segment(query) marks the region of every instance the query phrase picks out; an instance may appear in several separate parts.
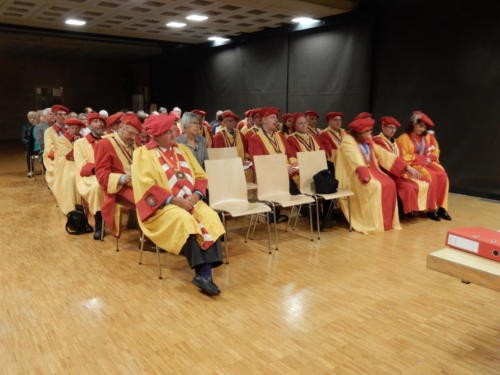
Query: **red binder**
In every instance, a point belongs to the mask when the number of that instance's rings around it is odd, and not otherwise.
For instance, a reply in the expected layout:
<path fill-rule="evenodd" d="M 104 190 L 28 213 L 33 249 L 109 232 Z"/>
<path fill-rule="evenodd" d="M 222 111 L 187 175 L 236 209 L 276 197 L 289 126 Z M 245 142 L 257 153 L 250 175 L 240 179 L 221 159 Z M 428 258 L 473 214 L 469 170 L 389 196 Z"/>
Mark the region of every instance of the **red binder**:
<path fill-rule="evenodd" d="M 464 228 L 458 228 L 448 231 L 446 243 L 447 246 L 474 254 L 483 257 L 497 261 L 500 261 L 500 231 L 497 231 L 489 229 L 476 227 L 466 227 Z"/>

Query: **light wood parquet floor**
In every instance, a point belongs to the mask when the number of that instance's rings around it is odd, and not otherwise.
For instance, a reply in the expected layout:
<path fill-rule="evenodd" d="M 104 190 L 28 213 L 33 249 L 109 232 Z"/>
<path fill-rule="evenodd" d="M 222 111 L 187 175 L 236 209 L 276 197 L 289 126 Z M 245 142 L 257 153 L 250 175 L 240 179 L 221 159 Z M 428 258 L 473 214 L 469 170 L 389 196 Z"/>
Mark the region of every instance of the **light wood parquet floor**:
<path fill-rule="evenodd" d="M 192 274 L 183 258 L 164 254 L 164 280 L 157 279 L 154 253 L 145 253 L 145 265 L 138 265 L 137 233 L 129 230 L 121 241 L 122 251 L 115 253 L 113 237 L 107 236 L 103 242 L 92 241 L 91 235 L 69 236 L 64 231 L 65 220 L 41 177 L 31 181 L 25 177 L 22 150 L 2 144 L 0 159 L 0 247 L 0 374 L 292 374 L 401 374 L 500 375 L 500 294 L 482 287 L 462 284 L 458 280 L 426 269 L 426 254 L 443 247 L 446 232 L 449 228 L 472 225 L 500 229 L 500 204 L 462 195 L 450 195 L 450 212 L 455 221 L 436 223 L 421 217 L 403 221 L 403 230 L 367 236 L 347 231 L 345 222 L 323 232 L 321 242 L 309 242 L 305 221 L 294 234 L 280 231 L 280 251 L 269 256 L 266 252 L 265 227 L 258 228 L 255 241 L 243 244 L 246 220 L 230 221 L 231 249 L 230 263 L 215 270 L 215 279 L 223 291 L 219 298 L 210 298 L 200 293 L 190 282 Z"/>

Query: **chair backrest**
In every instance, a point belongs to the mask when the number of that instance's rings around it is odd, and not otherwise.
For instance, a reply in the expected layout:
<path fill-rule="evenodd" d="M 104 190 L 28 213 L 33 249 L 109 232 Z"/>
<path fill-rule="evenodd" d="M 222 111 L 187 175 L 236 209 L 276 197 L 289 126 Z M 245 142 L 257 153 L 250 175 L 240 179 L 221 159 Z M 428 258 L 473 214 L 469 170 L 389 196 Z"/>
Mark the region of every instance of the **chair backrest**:
<path fill-rule="evenodd" d="M 236 158 L 213 160 L 205 160 L 205 168 L 208 178 L 208 185 L 210 206 L 213 206 L 220 202 L 229 201 L 248 201 L 248 196 L 246 182 L 241 158 L 236 157 Z"/>
<path fill-rule="evenodd" d="M 221 159 L 236 158 L 239 156 L 238 155 L 236 147 L 227 147 L 223 148 L 207 148 L 209 160 L 216 160 Z"/>
<path fill-rule="evenodd" d="M 268 200 L 267 197 L 275 195 L 289 195 L 289 181 L 287 165 L 287 158 L 285 154 L 280 153 L 280 154 L 254 156 L 254 160 L 257 184 L 257 194 L 259 200 Z"/>
<path fill-rule="evenodd" d="M 319 172 L 328 168 L 327 163 L 325 152 L 322 150 L 316 151 L 298 152 L 297 156 L 299 167 L 300 184 L 299 189 L 302 194 L 315 194 L 313 176 Z"/>

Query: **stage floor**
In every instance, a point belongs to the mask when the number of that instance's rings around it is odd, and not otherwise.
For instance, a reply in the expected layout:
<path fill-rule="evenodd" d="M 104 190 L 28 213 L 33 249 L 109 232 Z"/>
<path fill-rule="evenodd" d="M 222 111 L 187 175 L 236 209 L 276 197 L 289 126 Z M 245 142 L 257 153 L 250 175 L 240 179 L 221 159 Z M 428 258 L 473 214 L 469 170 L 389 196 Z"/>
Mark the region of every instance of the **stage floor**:
<path fill-rule="evenodd" d="M 122 252 L 115 253 L 113 237 L 107 236 L 104 242 L 92 241 L 91 235 L 69 236 L 64 231 L 65 220 L 41 176 L 35 180 L 26 178 L 22 150 L 1 145 L 0 168 L 1 206 L 0 239 L 2 253 L 0 264 L 0 374 L 322 374 L 405 374 L 500 375 L 500 293 L 472 284 L 466 285 L 451 277 L 426 270 L 426 254 L 443 247 L 448 228 L 478 225 L 500 230 L 500 204 L 462 195 L 450 195 L 450 212 L 454 221 L 437 223 L 423 218 L 402 221 L 403 230 L 373 235 L 350 234 L 345 223 L 323 232 L 321 241 L 310 242 L 304 219 L 296 233 L 285 233 L 280 225 L 280 251 L 268 256 L 265 226 L 258 227 L 255 240 L 243 244 L 246 220 L 230 221 L 231 248 L 229 264 L 215 270 L 215 279 L 223 292 L 219 298 L 210 298 L 202 294 L 191 284 L 192 274 L 182 257 L 163 255 L 163 280 L 158 280 L 155 253 L 145 253 L 145 265 L 138 265 L 138 232 L 129 230 L 121 241 Z"/>

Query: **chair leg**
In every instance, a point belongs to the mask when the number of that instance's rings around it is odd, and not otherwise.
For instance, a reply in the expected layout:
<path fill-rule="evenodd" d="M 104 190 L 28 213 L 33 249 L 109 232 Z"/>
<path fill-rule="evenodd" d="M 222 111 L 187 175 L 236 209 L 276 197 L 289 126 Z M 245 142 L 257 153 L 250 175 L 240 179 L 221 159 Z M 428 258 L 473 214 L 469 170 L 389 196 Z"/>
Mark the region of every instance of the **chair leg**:
<path fill-rule="evenodd" d="M 224 249 L 226 261 L 226 264 L 229 264 L 228 257 L 228 242 L 229 240 L 227 234 L 228 230 L 226 221 L 225 214 L 226 213 L 222 212 L 222 216 L 224 228 L 225 228 L 224 239 Z"/>
<path fill-rule="evenodd" d="M 276 204 L 275 206 L 274 202 L 271 202 L 273 210 L 274 222 L 275 241 L 275 246 L 276 244 L 275 250 L 278 251 L 278 240 L 277 225 L 277 221 Z"/>
<path fill-rule="evenodd" d="M 159 249 L 157 245 L 155 245 L 155 249 L 157 254 L 157 259 L 158 269 L 159 279 L 162 279 L 162 275 L 161 262 L 160 253 Z"/>
<path fill-rule="evenodd" d="M 255 236 L 256 227 L 258 223 L 259 219 L 259 216 L 256 216 L 256 217 L 253 224 L 252 233 L 250 239 L 252 239 L 253 240 Z"/>
<path fill-rule="evenodd" d="M 295 207 L 296 206 L 292 206 L 291 209 L 290 216 L 289 216 L 285 230 L 285 232 L 289 232 L 288 231 L 290 225 L 291 219 L 292 221 L 293 214 Z"/>
<path fill-rule="evenodd" d="M 245 238 L 244 242 L 247 243 L 249 236 L 253 221 L 253 219 L 255 215 L 250 215 L 250 220 L 249 224 Z"/>
<path fill-rule="evenodd" d="M 315 198 L 316 202 L 316 212 L 317 230 L 317 239 L 320 240 L 320 223 L 319 208 L 319 204 L 320 198 L 315 196 L 312 196 Z"/>
<path fill-rule="evenodd" d="M 267 213 L 265 213 L 267 230 L 268 234 L 268 254 L 272 254 L 271 245 L 271 232 L 269 216 Z"/>
<path fill-rule="evenodd" d="M 347 197 L 348 203 L 348 207 L 349 223 L 349 229 L 351 233 L 353 229 L 353 227 L 352 229 L 351 214 L 351 205 L 350 196 Z"/>
<path fill-rule="evenodd" d="M 309 203 L 309 213 L 310 225 L 311 241 L 314 241 L 313 226 L 313 222 L 312 207 L 312 203 Z"/>
<path fill-rule="evenodd" d="M 300 212 L 302 205 L 299 205 L 297 209 L 297 211 L 294 224 L 293 229 L 294 232 L 296 229 L 296 228 L 300 214 Z"/>
<path fill-rule="evenodd" d="M 140 247 L 140 255 L 139 262 L 140 266 L 142 264 L 143 252 L 144 247 L 145 237 L 144 233 L 141 230 Z"/>

